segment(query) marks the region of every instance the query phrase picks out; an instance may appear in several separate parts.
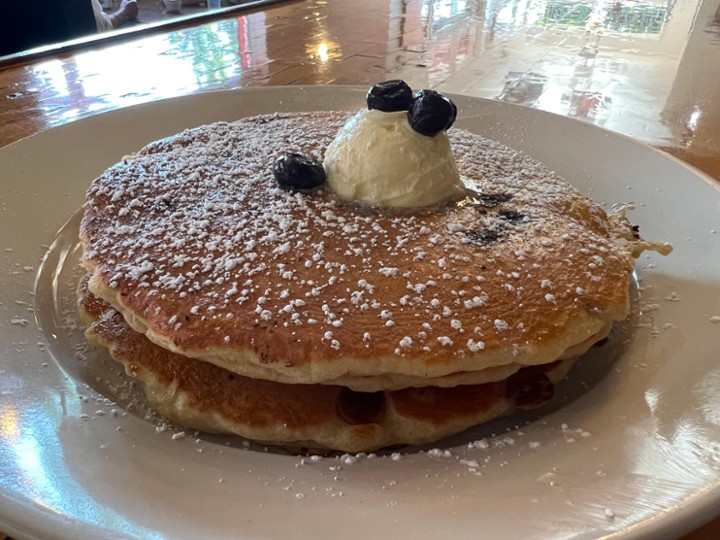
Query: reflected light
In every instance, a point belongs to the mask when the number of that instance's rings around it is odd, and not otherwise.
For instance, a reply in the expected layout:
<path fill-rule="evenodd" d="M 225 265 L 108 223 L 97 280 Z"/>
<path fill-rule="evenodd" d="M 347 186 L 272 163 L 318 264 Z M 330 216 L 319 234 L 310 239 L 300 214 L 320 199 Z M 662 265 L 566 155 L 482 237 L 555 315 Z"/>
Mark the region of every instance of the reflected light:
<path fill-rule="evenodd" d="M 702 115 L 702 110 L 695 106 L 685 121 L 685 125 L 683 126 L 682 139 L 686 147 L 688 147 L 693 144 L 700 119 Z"/>
<path fill-rule="evenodd" d="M 70 62 L 52 60 L 35 64 L 30 68 L 40 90 L 39 103 L 44 104 L 43 89 L 50 89 L 53 95 L 61 94 L 66 97 L 42 106 L 50 117 L 47 122 L 50 127 L 68 122 L 94 112 L 147 102 L 153 99 L 191 93 L 200 88 L 217 86 L 240 77 L 245 69 L 251 69 L 256 46 L 261 56 L 265 54 L 265 31 L 264 14 L 252 14 L 241 18 L 244 24 L 240 25 L 235 19 L 224 20 L 202 26 L 192 32 L 181 30 L 164 35 L 154 35 L 137 39 L 120 47 L 95 48 L 75 55 Z"/>
<path fill-rule="evenodd" d="M 18 411 L 12 407 L 8 407 L 0 411 L 0 438 L 7 440 L 16 440 L 19 434 L 19 418 Z"/>
<path fill-rule="evenodd" d="M 449 0 L 439 1 L 435 0 L 431 2 L 432 6 L 432 20 L 435 22 L 452 17 L 456 15 L 464 13 L 467 9 L 467 2 L 464 0 Z M 426 15 L 429 11 L 427 8 L 428 4 L 424 4 Z"/>
<path fill-rule="evenodd" d="M 697 128 L 698 122 L 702 114 L 702 111 L 696 107 L 691 114 L 687 122 L 687 127 L 694 132 Z"/>
<path fill-rule="evenodd" d="M 329 48 L 327 42 L 321 42 L 318 47 L 317 52 L 317 56 L 321 62 L 326 63 L 329 59 Z"/>
<path fill-rule="evenodd" d="M 36 80 L 44 82 L 53 86 L 59 93 L 68 94 L 70 93 L 70 88 L 65 73 L 59 60 L 50 60 L 31 67 L 31 71 L 32 71 Z"/>
<path fill-rule="evenodd" d="M 306 46 L 306 53 L 310 59 L 316 61 L 318 66 L 322 66 L 322 70 L 327 69 L 331 60 L 337 60 L 341 58 L 342 54 L 337 43 L 336 43 L 325 38 L 327 37 L 323 34 L 315 43 L 309 42 Z"/>
<path fill-rule="evenodd" d="M 63 513 L 55 507 L 50 499 L 58 496 L 57 490 L 50 478 L 42 459 L 42 451 L 39 446 L 38 442 L 32 434 L 30 434 L 15 443 L 13 448 L 15 455 L 17 464 L 23 472 L 25 477 L 25 487 L 28 493 L 36 503 L 57 513 Z M 47 497 L 50 494 L 55 497 Z"/>
<path fill-rule="evenodd" d="M 658 404 L 660 400 L 660 394 L 658 388 L 649 388 L 645 393 L 645 400 L 648 407 L 651 413 L 655 414 Z"/>
<path fill-rule="evenodd" d="M 20 497 L 47 511 L 64 517 L 65 523 L 70 525 L 71 519 L 78 527 L 77 531 L 84 530 L 85 524 L 125 531 L 129 537 L 153 540 L 163 540 L 165 536 L 144 527 L 141 523 L 126 516 L 96 497 L 91 490 L 93 483 L 88 484 L 72 467 L 73 460 L 80 466 L 86 466 L 84 458 L 70 459 L 67 452 L 72 451 L 73 447 L 67 447 L 62 439 L 63 423 L 67 418 L 63 409 L 61 396 L 48 395 L 42 403 L 27 403 L 19 406 L 1 401 L 4 396 L 0 393 L 0 490 L 17 492 Z M 80 399 L 74 399 L 70 412 L 73 416 L 73 422 L 77 423 L 81 410 Z M 102 457 L 97 457 L 95 466 L 102 465 Z M 81 435 L 81 431 L 74 430 L 73 436 Z"/>

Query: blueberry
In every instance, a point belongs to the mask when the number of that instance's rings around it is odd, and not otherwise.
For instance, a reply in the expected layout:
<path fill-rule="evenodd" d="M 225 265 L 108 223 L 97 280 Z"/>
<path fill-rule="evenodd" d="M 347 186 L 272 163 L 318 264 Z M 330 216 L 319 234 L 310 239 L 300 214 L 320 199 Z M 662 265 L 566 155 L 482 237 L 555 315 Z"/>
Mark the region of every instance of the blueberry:
<path fill-rule="evenodd" d="M 454 123 L 456 119 L 457 115 L 457 107 L 453 101 L 448 98 L 449 103 L 450 102 L 452 109 L 452 115 L 449 123 L 446 127 L 445 130 L 450 129 Z"/>
<path fill-rule="evenodd" d="M 310 156 L 298 153 L 285 153 L 276 159 L 273 165 L 273 171 L 275 178 L 282 189 L 311 189 L 322 185 L 326 180 L 326 175 L 322 163 Z"/>
<path fill-rule="evenodd" d="M 412 90 L 403 80 L 389 80 L 375 85 L 368 91 L 367 98 L 367 103 L 368 109 L 376 109 L 384 112 L 405 111 L 409 109 L 413 99 Z"/>
<path fill-rule="evenodd" d="M 454 103 L 448 98 L 442 94 L 433 90 L 426 89 L 418 92 L 415 96 L 408 112 L 408 120 L 412 128 L 416 131 L 427 136 L 434 136 L 442 131 L 450 128 L 454 122 L 457 114 L 457 109 Z"/>

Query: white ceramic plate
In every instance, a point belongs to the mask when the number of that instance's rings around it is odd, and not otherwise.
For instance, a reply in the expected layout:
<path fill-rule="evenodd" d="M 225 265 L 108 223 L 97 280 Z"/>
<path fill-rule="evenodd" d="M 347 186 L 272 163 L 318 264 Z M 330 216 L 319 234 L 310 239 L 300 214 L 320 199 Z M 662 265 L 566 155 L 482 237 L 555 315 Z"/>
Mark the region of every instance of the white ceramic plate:
<path fill-rule="evenodd" d="M 88 118 L 0 149 L 0 528 L 21 538 L 393 538 L 505 538 L 674 537 L 713 517 L 720 509 L 720 264 L 720 190 L 716 182 L 652 149 L 584 123 L 502 103 L 458 97 L 461 116 L 457 125 L 500 140 L 541 160 L 601 203 L 635 201 L 631 217 L 646 238 L 671 241 L 676 249 L 670 257 L 644 256 L 638 261 L 639 288 L 633 316 L 615 336 L 610 347 L 598 348 L 573 374 L 554 403 L 542 411 L 476 428 L 427 452 L 414 449 L 376 457 L 340 456 L 311 460 L 245 445 L 241 441 L 185 433 L 147 416 L 142 401 L 102 353 L 86 353 L 72 302 L 72 286 L 77 271 L 76 213 L 89 182 L 106 167 L 150 141 L 202 123 L 279 110 L 354 109 L 362 107 L 364 88 L 294 87 L 211 93 L 154 103 Z"/>

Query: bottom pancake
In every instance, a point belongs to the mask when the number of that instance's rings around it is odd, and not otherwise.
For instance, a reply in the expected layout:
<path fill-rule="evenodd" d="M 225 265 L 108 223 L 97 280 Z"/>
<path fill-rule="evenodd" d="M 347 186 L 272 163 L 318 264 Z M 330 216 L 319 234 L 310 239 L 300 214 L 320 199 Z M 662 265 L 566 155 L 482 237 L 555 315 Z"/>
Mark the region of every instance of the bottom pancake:
<path fill-rule="evenodd" d="M 243 377 L 208 363 L 167 351 L 130 328 L 120 313 L 107 303 L 94 297 L 88 290 L 86 276 L 79 286 L 79 310 L 89 323 L 86 335 L 90 343 L 108 348 L 113 359 L 122 364 L 130 376 L 143 383 L 150 404 L 163 416 L 180 425 L 208 432 L 235 434 L 263 443 L 298 448 L 337 450 L 348 452 L 369 451 L 388 446 L 429 443 L 462 431 L 470 427 L 511 413 L 518 408 L 528 409 L 540 406 L 552 398 L 555 384 L 563 379 L 577 358 L 563 360 L 544 365 L 524 368 L 504 380 L 492 383 L 457 386 L 453 388 L 425 387 L 367 393 L 353 391 L 342 386 L 285 384 Z"/>

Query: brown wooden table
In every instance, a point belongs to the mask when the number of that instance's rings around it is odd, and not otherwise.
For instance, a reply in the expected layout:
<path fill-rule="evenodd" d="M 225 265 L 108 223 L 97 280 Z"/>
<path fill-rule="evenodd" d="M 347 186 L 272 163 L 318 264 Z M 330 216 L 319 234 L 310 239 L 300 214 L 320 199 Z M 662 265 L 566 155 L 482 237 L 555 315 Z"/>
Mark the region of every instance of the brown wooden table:
<path fill-rule="evenodd" d="M 588 121 L 661 148 L 720 180 L 720 0 L 633 3 L 615 2 L 523 2 L 519 0 L 427 3 L 419 0 L 366 0 L 362 2 L 298 0 L 177 26 L 168 31 L 131 35 L 35 58 L 20 64 L 0 64 L 0 146 L 94 114 L 164 98 L 217 89 L 272 85 L 317 84 L 369 84 L 391 78 L 403 78 L 415 88 L 434 87 L 447 91 L 517 103 Z M 720 538 L 720 518 L 684 537 L 688 540 Z"/>

